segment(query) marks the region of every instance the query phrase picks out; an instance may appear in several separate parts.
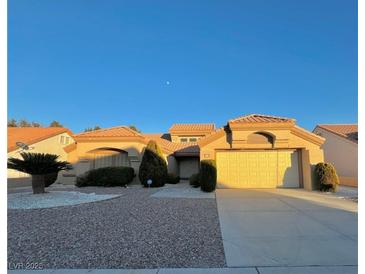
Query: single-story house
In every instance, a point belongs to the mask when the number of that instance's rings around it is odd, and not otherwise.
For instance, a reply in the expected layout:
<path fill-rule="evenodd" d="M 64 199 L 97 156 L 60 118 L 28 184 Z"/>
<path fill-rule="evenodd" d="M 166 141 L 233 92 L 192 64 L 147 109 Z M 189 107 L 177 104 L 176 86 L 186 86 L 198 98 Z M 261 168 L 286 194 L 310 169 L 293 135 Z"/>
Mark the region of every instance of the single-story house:
<path fill-rule="evenodd" d="M 318 135 L 325 138 L 326 140 L 322 147 L 324 151 L 324 158 L 326 162 L 332 163 L 335 167 L 339 176 L 341 186 L 342 185 L 353 186 L 358 187 L 358 124 L 320 124 L 314 128 L 313 132 Z"/>
<path fill-rule="evenodd" d="M 74 143 L 73 134 L 71 131 L 66 128 L 54 127 L 49 127 L 45 128 L 41 127 L 8 127 L 7 132 L 7 158 L 13 157 L 20 158 L 20 152 L 29 152 L 48 153 L 60 155 L 59 159 L 64 161 L 67 160 L 68 155 L 64 148 L 70 144 Z M 23 186 L 30 185 L 31 180 L 29 175 L 21 172 L 10 169 L 8 169 L 7 174 L 9 186 L 18 186 L 19 184 Z M 27 145 L 29 149 L 24 149 L 20 147 L 20 143 Z"/>
<path fill-rule="evenodd" d="M 149 134 L 139 133 L 125 126 L 102 129 L 74 135 L 75 143 L 64 148 L 68 153 L 68 159 L 75 167 L 70 176 L 76 177 L 91 169 L 107 166 L 132 166 L 138 174 L 139 166 L 147 143 L 151 140 L 155 140 L 160 146 L 167 162 L 169 171 L 185 179 L 198 172 L 200 160 L 211 159 L 216 160 L 217 168 L 217 182 L 219 188 L 270 188 L 283 187 L 312 189 L 313 179 L 313 168 L 316 163 L 323 161 L 323 151 L 320 146 L 325 142 L 324 138 L 297 126 L 294 119 L 266 115 L 252 114 L 229 120 L 224 127 L 216 128 L 214 124 L 175 124 L 169 129 L 169 133 Z"/>

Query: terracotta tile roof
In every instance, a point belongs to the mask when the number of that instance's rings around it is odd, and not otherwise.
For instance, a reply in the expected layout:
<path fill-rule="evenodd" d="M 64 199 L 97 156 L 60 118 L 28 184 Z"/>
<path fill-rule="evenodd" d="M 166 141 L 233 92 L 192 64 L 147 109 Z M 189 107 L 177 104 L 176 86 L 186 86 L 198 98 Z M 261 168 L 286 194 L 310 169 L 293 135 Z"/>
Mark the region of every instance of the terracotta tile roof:
<path fill-rule="evenodd" d="M 276 123 L 291 122 L 295 122 L 295 119 L 288 118 L 284 117 L 280 117 L 268 115 L 255 114 L 251 114 L 249 115 L 241 116 L 234 119 L 229 120 L 229 123 Z"/>
<path fill-rule="evenodd" d="M 68 129 L 59 127 L 49 127 L 45 128 L 39 127 L 7 127 L 7 140 L 8 138 L 7 147 L 8 152 L 18 149 L 15 142 L 22 142 L 28 145 L 30 145 L 41 141 L 59 134 L 66 132 L 72 136 L 72 132 Z"/>
<path fill-rule="evenodd" d="M 317 125 L 317 127 L 321 128 L 345 138 L 349 140 L 357 143 L 358 141 L 358 125 L 356 124 L 319 124 L 321 125 Z"/>
<path fill-rule="evenodd" d="M 209 134 L 199 139 L 198 142 L 199 145 L 203 145 L 209 143 L 217 138 L 218 138 L 225 134 L 225 131 L 223 126 L 222 128 L 220 128 L 216 129 Z"/>
<path fill-rule="evenodd" d="M 90 138 L 109 137 L 138 137 L 136 136 L 142 137 L 140 136 L 142 135 L 126 126 L 115 126 L 117 127 L 106 128 L 87 132 L 83 132 L 75 135 L 76 138 Z"/>
<path fill-rule="evenodd" d="M 164 139 L 166 138 L 165 134 L 159 133 L 157 134 L 143 134 L 147 141 L 152 140 L 156 141 L 161 147 L 164 152 L 173 153 L 177 156 L 183 156 L 188 155 L 195 156 L 199 156 L 200 149 L 196 142 L 183 143 L 179 143 L 171 142 L 170 140 Z"/>
<path fill-rule="evenodd" d="M 199 133 L 200 132 L 204 133 L 214 131 L 215 129 L 215 124 L 213 123 L 204 123 L 206 124 L 201 123 L 199 124 L 193 123 L 189 124 L 174 124 L 170 127 L 169 132 L 195 132 Z"/>
<path fill-rule="evenodd" d="M 174 153 L 176 157 L 177 156 L 199 156 L 200 154 L 200 148 L 197 143 L 188 143 L 184 144 L 179 144 L 181 145 L 180 148 L 176 149 Z"/>

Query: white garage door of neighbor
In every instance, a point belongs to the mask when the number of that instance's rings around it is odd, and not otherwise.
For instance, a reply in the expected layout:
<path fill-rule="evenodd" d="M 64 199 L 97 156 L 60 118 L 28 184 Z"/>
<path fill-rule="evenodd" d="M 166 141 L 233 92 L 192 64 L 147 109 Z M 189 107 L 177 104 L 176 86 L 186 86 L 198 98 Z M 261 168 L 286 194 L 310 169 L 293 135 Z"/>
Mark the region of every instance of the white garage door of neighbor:
<path fill-rule="evenodd" d="M 299 187 L 298 154 L 296 150 L 274 150 L 270 151 L 243 151 L 217 152 L 216 156 L 217 162 L 217 182 L 219 187 L 230 188 L 268 188 L 285 187 L 292 188 Z"/>

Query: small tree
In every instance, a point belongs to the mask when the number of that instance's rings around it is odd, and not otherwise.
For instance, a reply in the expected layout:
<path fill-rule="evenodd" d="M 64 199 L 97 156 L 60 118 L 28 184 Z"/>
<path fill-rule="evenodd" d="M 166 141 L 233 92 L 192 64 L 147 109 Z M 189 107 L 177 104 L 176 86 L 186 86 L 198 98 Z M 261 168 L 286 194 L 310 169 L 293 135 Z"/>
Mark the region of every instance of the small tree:
<path fill-rule="evenodd" d="M 20 121 L 18 125 L 20 127 L 31 127 L 31 125 L 27 120 L 23 119 L 21 120 Z"/>
<path fill-rule="evenodd" d="M 13 157 L 8 159 L 7 166 L 9 169 L 13 169 L 19 171 L 32 175 L 32 184 L 33 194 L 45 193 L 45 187 L 49 185 L 49 178 L 57 178 L 58 171 L 64 170 L 68 170 L 72 169 L 71 163 L 64 161 L 56 161 L 60 156 L 52 154 L 36 153 L 29 153 L 23 152 L 19 155 L 21 155 L 22 159 L 14 158 Z"/>
<path fill-rule="evenodd" d="M 335 168 L 331 163 L 318 163 L 315 167 L 315 173 L 317 185 L 317 189 L 318 187 L 320 191 L 330 191 L 335 192 L 337 191 L 337 187 L 339 183 L 339 179 Z"/>
<path fill-rule="evenodd" d="M 32 122 L 31 125 L 33 127 L 41 127 L 40 123 L 36 122 Z"/>
<path fill-rule="evenodd" d="M 141 131 L 135 126 L 134 125 L 130 125 L 129 128 L 139 133 L 141 133 Z"/>
<path fill-rule="evenodd" d="M 206 192 L 211 192 L 215 190 L 216 189 L 217 175 L 216 164 L 214 160 L 202 160 L 200 166 L 200 171 L 199 182 L 202 190 Z"/>
<path fill-rule="evenodd" d="M 56 122 L 55 120 L 51 122 L 49 126 L 50 127 L 63 127 L 63 125 L 57 121 Z"/>
<path fill-rule="evenodd" d="M 88 132 L 98 130 L 102 128 L 100 126 L 96 126 L 93 128 L 90 127 L 85 129 L 84 132 Z"/>
<path fill-rule="evenodd" d="M 10 119 L 7 124 L 7 127 L 17 127 L 18 126 L 17 123 L 16 119 Z"/>
<path fill-rule="evenodd" d="M 139 178 L 142 185 L 148 186 L 147 182 L 150 178 L 152 181 L 151 187 L 160 187 L 164 185 L 167 179 L 168 170 L 167 169 L 167 164 L 164 158 L 161 150 L 155 141 L 151 140 L 148 144 L 145 150 L 139 170 Z"/>

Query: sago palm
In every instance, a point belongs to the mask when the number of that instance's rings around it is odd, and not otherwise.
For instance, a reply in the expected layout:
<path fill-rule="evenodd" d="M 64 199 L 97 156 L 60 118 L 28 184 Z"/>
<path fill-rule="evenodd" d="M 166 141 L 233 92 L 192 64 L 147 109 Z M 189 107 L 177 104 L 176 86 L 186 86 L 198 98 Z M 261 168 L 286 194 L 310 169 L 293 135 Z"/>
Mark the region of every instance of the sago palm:
<path fill-rule="evenodd" d="M 21 155 L 22 159 L 12 157 L 8 159 L 7 166 L 9 169 L 13 169 L 22 172 L 32 175 L 32 188 L 34 194 L 41 193 L 45 192 L 44 187 L 48 186 L 46 180 L 51 175 L 57 176 L 58 172 L 64 170 L 68 170 L 72 169 L 72 165 L 66 161 L 58 161 L 59 155 L 40 153 L 31 153 L 23 152 L 19 154 Z"/>

